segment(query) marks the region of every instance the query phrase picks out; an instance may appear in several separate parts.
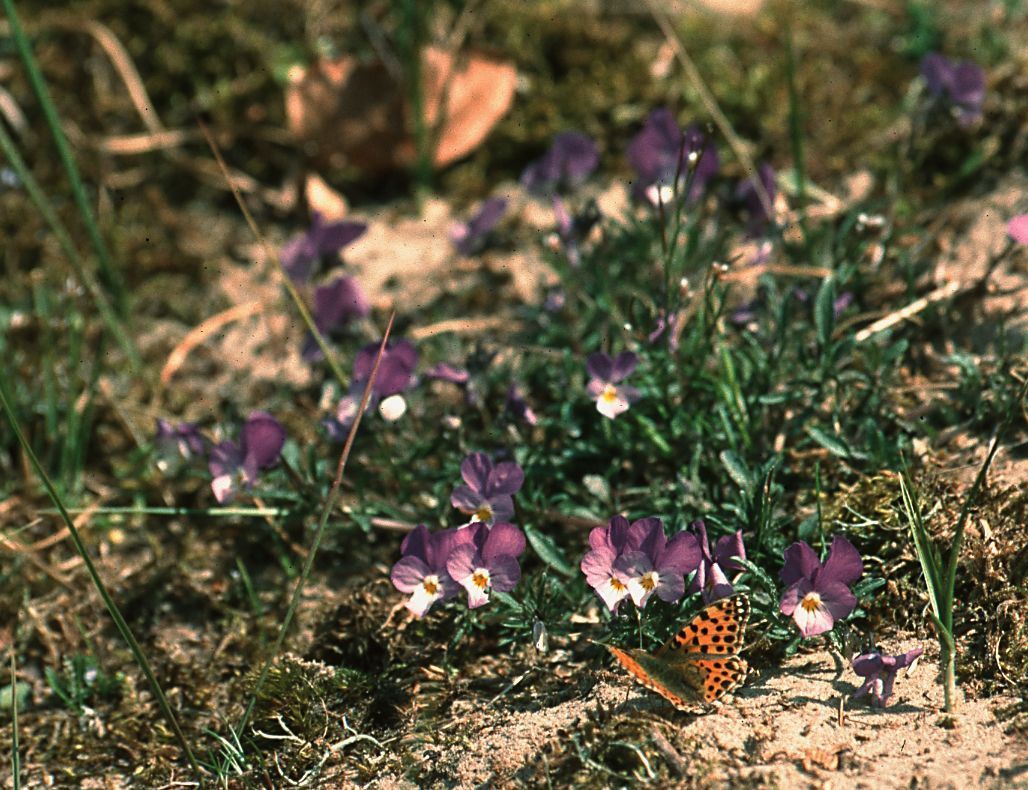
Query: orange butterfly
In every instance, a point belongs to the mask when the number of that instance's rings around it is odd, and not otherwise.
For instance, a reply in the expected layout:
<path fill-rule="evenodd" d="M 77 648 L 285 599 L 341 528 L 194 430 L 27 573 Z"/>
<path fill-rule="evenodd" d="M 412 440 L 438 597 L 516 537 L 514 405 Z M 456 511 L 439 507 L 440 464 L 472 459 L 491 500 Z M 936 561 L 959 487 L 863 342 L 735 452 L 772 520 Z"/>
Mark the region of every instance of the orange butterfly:
<path fill-rule="evenodd" d="M 738 655 L 750 611 L 749 599 L 740 593 L 708 605 L 653 655 L 639 649 L 627 650 L 606 646 L 616 659 L 643 685 L 663 696 L 679 709 L 687 709 L 699 702 L 712 703 L 744 683 L 748 666 Z"/>

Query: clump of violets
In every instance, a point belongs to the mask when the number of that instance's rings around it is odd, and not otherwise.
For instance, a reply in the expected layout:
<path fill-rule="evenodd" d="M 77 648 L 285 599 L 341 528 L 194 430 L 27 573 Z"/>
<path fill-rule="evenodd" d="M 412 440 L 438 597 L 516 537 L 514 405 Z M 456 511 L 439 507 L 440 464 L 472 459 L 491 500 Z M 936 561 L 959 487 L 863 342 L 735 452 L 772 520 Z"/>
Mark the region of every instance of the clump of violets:
<path fill-rule="evenodd" d="M 923 58 L 921 65 L 921 73 L 930 94 L 937 99 L 946 101 L 950 104 L 959 124 L 964 127 L 969 126 L 981 118 L 985 94 L 985 72 L 981 67 L 969 61 L 959 61 L 952 60 L 938 53 L 930 53 Z"/>
<path fill-rule="evenodd" d="M 595 142 L 586 135 L 576 132 L 561 132 L 556 135 L 550 148 L 542 157 L 529 164 L 522 173 L 521 183 L 530 193 L 538 197 L 544 197 L 552 195 L 559 191 L 575 189 L 583 183 L 599 164 L 599 154 Z"/>
<path fill-rule="evenodd" d="M 159 417 L 156 421 L 154 444 L 157 468 L 165 474 L 175 474 L 183 465 L 204 454 L 206 447 L 206 440 L 194 424 L 186 422 L 175 425 Z"/>
<path fill-rule="evenodd" d="M 419 358 L 418 352 L 412 343 L 404 338 L 387 343 L 374 381 L 368 405 L 369 409 L 377 406 L 380 414 L 388 421 L 398 420 L 405 414 L 407 406 L 402 394 L 413 385 L 415 371 Z M 349 391 L 340 401 L 337 407 L 335 417 L 324 422 L 327 431 L 331 437 L 337 440 L 344 438 L 359 409 L 364 390 L 374 367 L 380 344 L 372 343 L 363 347 L 355 356 L 352 383 Z"/>
<path fill-rule="evenodd" d="M 308 230 L 291 238 L 280 250 L 280 259 L 283 267 L 290 278 L 295 282 L 305 282 L 313 276 L 322 260 L 338 254 L 341 250 L 364 234 L 368 228 L 364 223 L 347 221 L 325 222 L 323 216 L 313 211 L 310 226 Z"/>
<path fill-rule="evenodd" d="M 458 543 L 451 550 L 446 563 L 447 571 L 454 581 L 467 591 L 469 608 L 476 608 L 488 603 L 492 591 L 508 592 L 514 589 L 521 577 L 519 558 L 526 548 L 526 540 L 522 531 L 510 523 L 496 523 L 490 528 L 480 522 L 458 529 Z"/>
<path fill-rule="evenodd" d="M 590 551 L 582 558 L 580 567 L 590 585 L 598 594 L 610 611 L 615 611 L 623 598 L 630 597 L 639 608 L 643 608 L 653 594 L 667 602 L 676 602 L 685 592 L 685 576 L 696 568 L 700 561 L 700 552 L 695 538 L 687 533 L 679 533 L 668 540 L 661 519 L 653 517 L 638 520 L 630 524 L 624 516 L 613 516 L 607 527 L 594 527 L 589 536 Z"/>
<path fill-rule="evenodd" d="M 856 674 L 864 678 L 864 684 L 854 693 L 853 698 L 859 698 L 870 693 L 872 706 L 883 708 L 887 706 L 898 671 L 904 668 L 909 672 L 918 658 L 923 654 L 923 648 L 915 648 L 903 654 L 895 655 L 885 655 L 876 650 L 856 656 L 851 665 Z"/>
<path fill-rule="evenodd" d="M 470 516 L 470 523 L 480 522 L 488 526 L 511 519 L 514 515 L 513 496 L 524 484 L 524 472 L 516 462 L 506 461 L 494 464 L 486 453 L 477 452 L 467 455 L 461 465 L 461 473 L 464 483 L 453 490 L 450 501 L 455 508 Z"/>
<path fill-rule="evenodd" d="M 700 592 L 705 604 L 732 595 L 735 589 L 727 576 L 741 572 L 745 569 L 737 560 L 746 558 L 741 529 L 730 535 L 725 535 L 718 539 L 712 552 L 706 530 L 705 523 L 701 518 L 691 524 L 701 556 L 691 588 L 693 592 Z"/>
<path fill-rule="evenodd" d="M 450 238 L 455 248 L 460 255 L 468 257 L 477 254 L 486 246 L 489 236 L 502 219 L 507 207 L 507 199 L 500 197 L 493 197 L 484 201 L 476 213 L 465 222 L 455 224 L 450 231 Z"/>
<path fill-rule="evenodd" d="M 671 111 L 666 108 L 657 108 L 650 113 L 643 128 L 630 142 L 627 153 L 629 163 L 637 175 L 631 190 L 634 199 L 654 206 L 670 203 L 676 194 L 692 202 L 701 196 L 708 183 L 719 171 L 719 159 L 715 147 L 706 141 L 702 132 L 694 125 L 684 130 L 680 129 Z M 681 194 L 688 183 L 688 195 Z"/>
<path fill-rule="evenodd" d="M 267 412 L 257 411 L 251 414 L 242 428 L 239 441 L 227 440 L 219 443 L 211 448 L 208 466 L 213 479 L 211 485 L 215 497 L 219 504 L 227 504 L 234 500 L 239 491 L 251 489 L 257 481 L 259 471 L 271 467 L 278 461 L 286 436 L 284 427 Z"/>
<path fill-rule="evenodd" d="M 1014 243 L 1028 247 L 1028 214 L 1022 214 L 1011 219 L 1008 223 L 1007 228 L 1007 232 L 1010 238 Z"/>
<path fill-rule="evenodd" d="M 390 577 L 394 585 L 400 591 L 411 595 L 405 606 L 416 616 L 420 618 L 438 601 L 443 601 L 458 595 L 459 586 L 446 570 L 446 563 L 453 547 L 459 543 L 472 538 L 470 532 L 453 529 L 432 533 L 423 525 L 417 525 L 413 531 L 406 536 L 401 544 L 401 559 L 393 566 Z"/>
<path fill-rule="evenodd" d="M 612 419 L 627 411 L 641 396 L 637 388 L 621 383 L 637 368 L 638 358 L 634 353 L 626 351 L 614 358 L 600 351 L 589 355 L 586 361 L 586 366 L 590 379 L 587 385 L 587 391 L 595 401 L 597 409 L 603 416 Z"/>
<path fill-rule="evenodd" d="M 796 542 L 785 550 L 785 564 L 779 576 L 787 588 L 780 601 L 781 613 L 793 617 L 803 637 L 808 637 L 832 631 L 835 622 L 848 616 L 856 607 L 857 599 L 850 589 L 863 574 L 863 566 L 859 553 L 846 538 L 837 535 L 833 540 L 827 557 L 823 565 L 809 545 L 803 541 Z"/>

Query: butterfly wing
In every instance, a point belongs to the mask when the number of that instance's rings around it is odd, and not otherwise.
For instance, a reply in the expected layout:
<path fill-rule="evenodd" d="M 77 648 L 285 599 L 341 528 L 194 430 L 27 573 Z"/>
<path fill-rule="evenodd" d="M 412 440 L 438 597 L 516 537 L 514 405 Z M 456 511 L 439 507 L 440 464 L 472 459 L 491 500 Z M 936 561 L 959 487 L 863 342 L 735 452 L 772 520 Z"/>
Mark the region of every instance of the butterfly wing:
<path fill-rule="evenodd" d="M 736 654 L 741 646 L 750 611 L 749 600 L 744 594 L 736 594 L 709 604 L 657 651 L 656 656 L 671 659 L 668 653 L 681 655 L 694 654 L 706 656 L 726 656 Z"/>
<path fill-rule="evenodd" d="M 684 654 L 671 661 L 651 655 L 641 650 L 623 650 L 608 645 L 610 651 L 624 668 L 643 686 L 661 695 L 679 709 L 684 710 L 692 708 L 699 702 L 712 703 L 740 686 L 745 679 L 748 667 L 745 661 L 736 656 L 720 656 L 702 657 L 696 654 Z"/>
<path fill-rule="evenodd" d="M 640 684 L 662 696 L 679 709 L 686 709 L 700 701 L 704 696 L 703 670 L 689 662 L 672 665 L 641 650 L 624 650 L 608 645 L 608 649 L 618 661 Z"/>

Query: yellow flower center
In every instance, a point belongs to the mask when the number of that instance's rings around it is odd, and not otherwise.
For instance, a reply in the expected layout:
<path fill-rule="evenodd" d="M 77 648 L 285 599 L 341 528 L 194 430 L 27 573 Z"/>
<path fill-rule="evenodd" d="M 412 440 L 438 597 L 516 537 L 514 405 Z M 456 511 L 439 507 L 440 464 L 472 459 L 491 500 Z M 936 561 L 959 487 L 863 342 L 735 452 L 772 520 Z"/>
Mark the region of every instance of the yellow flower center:
<path fill-rule="evenodd" d="M 653 590 L 657 585 L 658 579 L 658 575 L 654 570 L 645 574 L 640 581 L 642 588 L 648 591 Z"/>
<path fill-rule="evenodd" d="M 472 521 L 487 522 L 493 518 L 493 512 L 489 504 L 482 504 L 472 515 Z"/>
<path fill-rule="evenodd" d="M 611 576 L 609 581 L 610 587 L 615 591 L 619 593 L 627 589 L 625 585 L 616 577 Z"/>
<path fill-rule="evenodd" d="M 472 576 L 472 583 L 481 590 L 485 590 L 489 585 L 490 579 L 488 570 L 483 569 L 477 569 Z"/>
<path fill-rule="evenodd" d="M 614 403 L 617 399 L 617 388 L 612 384 L 607 384 L 604 388 L 600 395 L 600 399 L 607 403 Z"/>
<path fill-rule="evenodd" d="M 805 596 L 800 605 L 807 613 L 813 613 L 817 611 L 821 605 L 821 596 L 815 592 L 810 592 Z"/>
<path fill-rule="evenodd" d="M 424 578 L 422 585 L 426 594 L 433 597 L 439 590 L 438 579 L 433 576 Z"/>

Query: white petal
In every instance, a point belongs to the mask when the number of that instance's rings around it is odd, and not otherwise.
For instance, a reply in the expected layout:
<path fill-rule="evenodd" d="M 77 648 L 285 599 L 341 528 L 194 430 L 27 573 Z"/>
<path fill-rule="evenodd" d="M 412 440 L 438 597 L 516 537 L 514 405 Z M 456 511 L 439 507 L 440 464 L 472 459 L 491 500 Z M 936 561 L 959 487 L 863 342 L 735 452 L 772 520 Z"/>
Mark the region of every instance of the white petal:
<path fill-rule="evenodd" d="M 404 415 L 407 410 L 407 404 L 403 397 L 398 394 L 394 394 L 382 400 L 378 408 L 379 412 L 384 419 L 391 422 L 399 419 Z"/>
<path fill-rule="evenodd" d="M 613 419 L 628 410 L 630 406 L 629 402 L 620 396 L 608 399 L 601 396 L 597 401 L 597 410 L 604 416 L 610 419 Z"/>
<path fill-rule="evenodd" d="M 407 602 L 406 607 L 419 618 L 423 616 L 432 605 L 435 602 L 441 597 L 441 588 L 438 588 L 436 593 L 430 594 L 425 590 L 425 585 L 421 584 L 416 587 L 411 597 Z"/>

